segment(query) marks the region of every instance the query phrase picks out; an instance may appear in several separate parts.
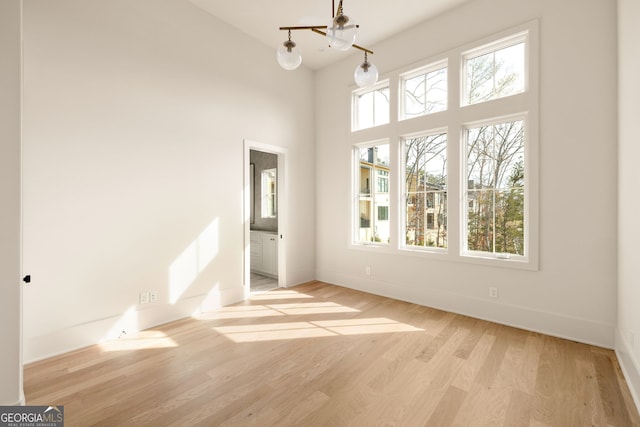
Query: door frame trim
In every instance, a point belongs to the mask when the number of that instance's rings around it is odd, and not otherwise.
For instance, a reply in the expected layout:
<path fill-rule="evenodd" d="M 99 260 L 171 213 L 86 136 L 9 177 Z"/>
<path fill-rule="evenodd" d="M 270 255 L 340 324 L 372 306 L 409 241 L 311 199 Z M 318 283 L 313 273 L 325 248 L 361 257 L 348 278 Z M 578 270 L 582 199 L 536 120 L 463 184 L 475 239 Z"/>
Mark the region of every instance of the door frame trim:
<path fill-rule="evenodd" d="M 250 151 L 254 150 L 277 155 L 278 169 L 277 190 L 278 254 L 278 287 L 287 287 L 286 274 L 286 239 L 288 228 L 288 163 L 287 148 L 258 142 L 244 138 L 243 175 L 243 215 L 244 235 L 243 266 L 243 278 L 244 298 L 247 299 L 250 295 L 250 219 L 251 215 L 250 170 Z"/>

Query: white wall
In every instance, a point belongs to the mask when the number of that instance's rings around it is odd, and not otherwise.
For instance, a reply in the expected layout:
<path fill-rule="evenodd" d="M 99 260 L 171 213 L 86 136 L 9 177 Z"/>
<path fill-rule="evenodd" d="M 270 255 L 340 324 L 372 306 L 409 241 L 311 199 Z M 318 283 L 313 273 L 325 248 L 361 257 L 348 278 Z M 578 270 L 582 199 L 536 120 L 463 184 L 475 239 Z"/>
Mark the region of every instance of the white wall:
<path fill-rule="evenodd" d="M 640 214 L 640 200 L 638 192 L 640 185 L 640 177 L 637 170 L 637 162 L 640 157 L 640 141 L 637 130 L 637 123 L 640 112 L 640 83 L 638 79 L 640 72 L 640 53 L 637 48 L 640 38 L 640 3 L 635 0 L 618 0 L 619 70 L 619 102 L 618 106 L 619 118 L 619 159 L 618 180 L 619 184 L 618 227 L 618 258 L 618 326 L 616 338 L 616 350 L 619 360 L 635 399 L 636 405 L 640 407 L 640 265 L 638 261 L 638 245 L 640 241 L 640 225 L 638 221 Z"/>
<path fill-rule="evenodd" d="M 236 301 L 243 297 L 243 138 L 288 149 L 290 205 L 286 278 L 289 286 L 314 279 L 314 217 L 313 192 L 314 178 L 313 145 L 313 73 L 305 68 L 289 74 L 277 65 L 274 52 L 184 0 L 25 0 L 24 5 L 24 267 L 34 278 L 24 295 L 24 323 L 25 361 L 30 361 L 96 342 L 104 337 L 190 315 L 193 311 Z M 137 306 L 139 292 L 157 290 L 158 303 Z"/>
<path fill-rule="evenodd" d="M 360 54 L 319 72 L 316 81 L 317 231 L 317 277 L 321 280 L 543 332 L 612 348 L 616 318 L 616 209 L 616 131 L 616 4 L 605 0 L 475 0 L 370 48 L 376 52 L 371 58 L 382 75 L 462 45 L 535 19 L 540 21 L 540 205 L 540 269 L 533 272 L 393 255 L 380 255 L 348 249 L 350 200 L 349 92 L 354 68 L 361 59 Z M 496 301 L 488 298 L 488 286 L 499 287 L 500 299 Z M 364 275 L 367 264 L 373 267 L 371 276 Z M 376 31 L 363 25 L 361 31 Z"/>
<path fill-rule="evenodd" d="M 22 401 L 21 318 L 21 292 L 20 237 L 21 205 L 20 182 L 21 144 L 20 131 L 21 109 L 21 0 L 11 0 L 0 2 L 0 57 L 2 61 L 0 68 L 0 142 L 0 347 L 0 405 L 16 405 Z"/>

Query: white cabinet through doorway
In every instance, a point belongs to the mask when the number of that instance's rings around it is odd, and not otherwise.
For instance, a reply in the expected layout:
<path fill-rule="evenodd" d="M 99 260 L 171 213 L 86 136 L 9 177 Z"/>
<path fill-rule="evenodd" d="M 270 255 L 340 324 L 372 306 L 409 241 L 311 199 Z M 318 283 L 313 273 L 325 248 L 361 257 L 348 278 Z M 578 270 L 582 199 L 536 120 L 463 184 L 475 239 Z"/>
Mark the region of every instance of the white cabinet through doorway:
<path fill-rule="evenodd" d="M 277 277 L 278 271 L 278 247 L 277 234 L 267 232 L 251 231 L 250 247 L 251 259 L 251 271 L 260 274 L 266 275 L 272 277 Z"/>

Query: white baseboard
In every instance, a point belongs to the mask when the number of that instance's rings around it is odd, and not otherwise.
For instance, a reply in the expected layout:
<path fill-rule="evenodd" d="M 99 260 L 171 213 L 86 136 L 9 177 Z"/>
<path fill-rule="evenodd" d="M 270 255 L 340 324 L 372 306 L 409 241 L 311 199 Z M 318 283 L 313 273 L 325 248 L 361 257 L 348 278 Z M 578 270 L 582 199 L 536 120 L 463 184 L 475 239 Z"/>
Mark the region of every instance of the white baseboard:
<path fill-rule="evenodd" d="M 618 329 L 616 327 L 616 341 L 615 350 L 618 360 L 634 401 L 637 409 L 640 411 L 640 364 L 636 359 L 630 345 Z"/>
<path fill-rule="evenodd" d="M 117 315 L 80 324 L 34 337 L 25 337 L 23 355 L 24 365 L 30 363 L 96 344 L 107 339 L 117 338 L 121 329 L 126 329 L 127 335 L 165 323 L 192 316 L 197 313 L 209 311 L 224 306 L 244 300 L 244 289 L 240 286 L 226 290 L 221 290 L 214 295 L 210 294 L 204 294 L 181 299 L 175 304 L 164 304 L 141 306 L 134 306 L 126 311 L 133 310 L 135 321 L 122 328 L 115 328 L 122 320 L 124 312 Z"/>
<path fill-rule="evenodd" d="M 408 288 L 401 288 L 382 281 L 368 280 L 364 281 L 360 278 L 350 277 L 338 277 L 336 281 L 319 280 L 362 291 L 413 303 L 467 316 L 548 335 L 606 348 L 613 349 L 615 345 L 615 325 L 554 313 L 535 310 L 530 308 L 496 302 L 491 300 L 472 297 L 457 294 L 426 289 Z"/>

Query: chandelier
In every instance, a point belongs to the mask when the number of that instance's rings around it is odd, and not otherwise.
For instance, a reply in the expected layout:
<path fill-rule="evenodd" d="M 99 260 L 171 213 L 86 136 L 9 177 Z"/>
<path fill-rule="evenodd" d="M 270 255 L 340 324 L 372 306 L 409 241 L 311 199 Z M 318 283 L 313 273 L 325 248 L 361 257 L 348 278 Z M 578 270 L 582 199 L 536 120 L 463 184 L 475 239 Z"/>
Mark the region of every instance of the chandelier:
<path fill-rule="evenodd" d="M 317 34 L 327 37 L 330 47 L 341 51 L 345 51 L 351 48 L 355 48 L 364 52 L 364 62 L 357 66 L 354 73 L 354 79 L 356 84 L 360 87 L 367 87 L 376 83 L 378 78 L 378 71 L 375 65 L 368 61 L 368 54 L 373 54 L 373 51 L 355 44 L 357 33 L 358 25 L 352 23 L 352 21 L 343 11 L 342 0 L 339 1 L 337 12 L 335 10 L 335 0 L 332 0 L 332 18 L 329 25 L 319 26 L 295 26 L 279 27 L 280 30 L 288 31 L 288 38 L 277 51 L 277 60 L 281 67 L 287 70 L 295 70 L 302 64 L 302 57 L 296 48 L 296 44 L 292 39 L 291 32 L 297 30 L 310 30 Z"/>

